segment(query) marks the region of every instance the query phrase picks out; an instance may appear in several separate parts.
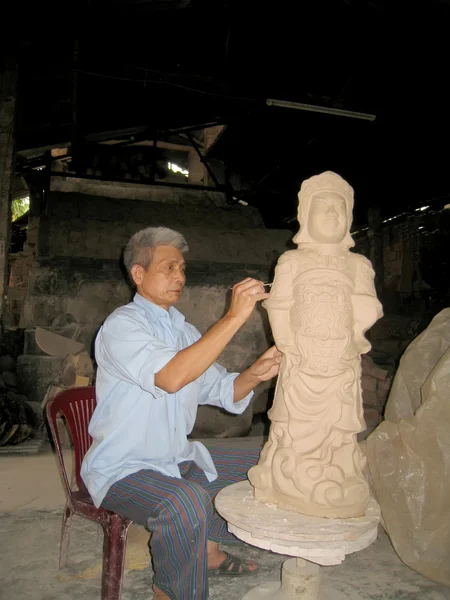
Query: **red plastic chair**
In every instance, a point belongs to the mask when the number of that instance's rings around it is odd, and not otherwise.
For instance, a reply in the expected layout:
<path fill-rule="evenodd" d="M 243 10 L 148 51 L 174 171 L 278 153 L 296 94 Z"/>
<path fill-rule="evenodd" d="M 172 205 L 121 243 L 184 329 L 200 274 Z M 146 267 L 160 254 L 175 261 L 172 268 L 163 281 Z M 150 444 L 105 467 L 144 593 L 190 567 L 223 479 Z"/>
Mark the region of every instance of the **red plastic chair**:
<path fill-rule="evenodd" d="M 75 388 L 60 393 L 47 403 L 46 411 L 49 425 L 59 461 L 61 477 L 67 498 L 63 519 L 60 552 L 59 569 L 66 567 L 70 537 L 71 519 L 73 514 L 77 514 L 102 525 L 104 536 L 101 599 L 106 600 L 120 600 L 123 577 L 127 533 L 132 521 L 122 517 L 108 510 L 95 507 L 91 498 L 80 475 L 80 469 L 83 458 L 91 444 L 92 439 L 88 432 L 88 425 L 96 405 L 95 388 L 91 386 Z M 65 466 L 56 421 L 58 413 L 63 413 L 71 433 L 74 449 L 74 475 L 77 490 L 72 489 Z"/>

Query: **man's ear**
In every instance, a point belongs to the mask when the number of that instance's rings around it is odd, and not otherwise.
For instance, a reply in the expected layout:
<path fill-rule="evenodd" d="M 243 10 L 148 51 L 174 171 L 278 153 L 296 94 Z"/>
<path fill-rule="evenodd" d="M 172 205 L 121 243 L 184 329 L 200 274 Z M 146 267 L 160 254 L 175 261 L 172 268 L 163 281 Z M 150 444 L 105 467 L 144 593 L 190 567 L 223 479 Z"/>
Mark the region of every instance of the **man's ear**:
<path fill-rule="evenodd" d="M 130 271 L 133 280 L 136 285 L 140 285 L 142 282 L 144 270 L 142 266 L 137 264 L 133 265 Z"/>

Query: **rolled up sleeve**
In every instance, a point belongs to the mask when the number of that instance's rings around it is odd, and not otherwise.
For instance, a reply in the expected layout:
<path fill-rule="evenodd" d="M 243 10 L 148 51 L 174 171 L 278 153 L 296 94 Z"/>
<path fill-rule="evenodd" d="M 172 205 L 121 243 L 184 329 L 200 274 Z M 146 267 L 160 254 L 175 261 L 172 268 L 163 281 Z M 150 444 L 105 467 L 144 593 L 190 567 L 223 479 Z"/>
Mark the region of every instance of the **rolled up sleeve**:
<path fill-rule="evenodd" d="M 228 373 L 226 369 L 217 363 L 213 363 L 204 374 L 199 399 L 199 404 L 216 406 L 234 414 L 241 414 L 248 406 L 253 395 L 253 391 L 238 402 L 234 402 L 234 381 L 239 375 L 239 373 Z"/>
<path fill-rule="evenodd" d="M 113 376 L 139 386 L 156 398 L 167 393 L 156 385 L 154 381 L 155 375 L 173 359 L 177 353 L 177 349 L 168 345 L 158 338 L 144 325 L 131 316 L 125 314 L 104 324 L 99 333 L 96 340 L 96 358 L 99 365 Z"/>

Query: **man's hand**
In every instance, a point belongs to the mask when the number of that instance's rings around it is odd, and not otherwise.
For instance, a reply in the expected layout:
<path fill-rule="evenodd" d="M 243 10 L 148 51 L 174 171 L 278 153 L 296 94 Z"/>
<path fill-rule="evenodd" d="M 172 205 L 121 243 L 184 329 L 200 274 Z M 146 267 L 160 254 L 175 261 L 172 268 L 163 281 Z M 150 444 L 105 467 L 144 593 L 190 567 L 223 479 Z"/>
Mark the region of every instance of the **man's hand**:
<path fill-rule="evenodd" d="M 251 278 L 246 278 L 245 280 L 233 286 L 233 290 L 231 302 L 227 315 L 240 321 L 242 324 L 246 322 L 253 312 L 256 302 L 269 298 L 270 294 L 266 292 L 262 282 Z"/>
<path fill-rule="evenodd" d="M 235 334 L 251 315 L 254 309 L 256 302 L 268 298 L 269 294 L 265 292 L 263 282 L 254 279 L 247 278 L 233 287 L 231 305 L 226 315 L 217 323 L 198 341 L 177 353 L 155 376 L 155 385 L 169 393 L 175 393 L 204 373 L 217 358 Z M 264 379 L 258 379 L 247 376 L 247 383 L 243 386 L 248 388 L 248 378 L 253 382 L 249 390 Z"/>
<path fill-rule="evenodd" d="M 272 346 L 259 358 L 253 364 L 248 370 L 253 377 L 257 378 L 260 382 L 269 380 L 278 374 L 280 366 L 282 353 L 278 351 L 277 346 Z"/>
<path fill-rule="evenodd" d="M 234 381 L 234 402 L 238 402 L 250 393 L 255 386 L 276 376 L 279 371 L 281 360 L 281 354 L 275 345 L 268 350 L 259 358 L 246 370 L 241 373 Z"/>

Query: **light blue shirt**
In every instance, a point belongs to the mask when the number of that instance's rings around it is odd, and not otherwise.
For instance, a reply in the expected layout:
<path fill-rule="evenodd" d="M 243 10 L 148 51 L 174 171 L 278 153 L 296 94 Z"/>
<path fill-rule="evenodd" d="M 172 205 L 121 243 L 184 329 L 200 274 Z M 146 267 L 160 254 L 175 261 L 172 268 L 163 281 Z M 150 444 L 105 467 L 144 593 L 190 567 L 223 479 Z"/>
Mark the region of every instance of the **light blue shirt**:
<path fill-rule="evenodd" d="M 195 423 L 198 405 L 208 404 L 220 407 L 231 413 L 241 414 L 249 404 L 253 392 L 234 404 L 234 381 L 239 373 L 229 373 L 216 362 L 197 379 L 172 395 L 155 386 L 154 377 L 179 351 L 195 343 L 202 336 L 196 328 L 185 322 L 184 316 L 173 307 L 167 311 L 136 294 L 132 302 L 114 311 L 106 320 L 96 337 L 95 354 L 98 367 L 96 382 L 97 405 L 88 428 L 93 442 L 82 463 L 81 476 L 96 506 L 99 507 L 111 485 L 123 478 L 142 469 L 151 469 L 173 477 L 180 478 L 179 462 L 193 460 L 203 470 L 209 482 L 217 478 L 217 472 L 210 454 L 203 444 L 197 441 L 190 442 L 187 438 Z"/>

